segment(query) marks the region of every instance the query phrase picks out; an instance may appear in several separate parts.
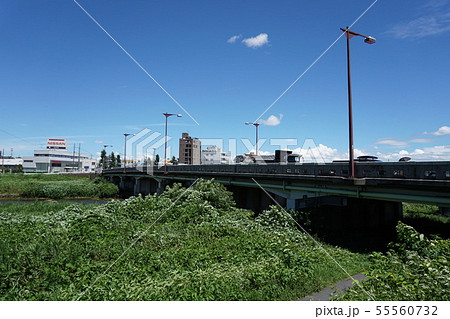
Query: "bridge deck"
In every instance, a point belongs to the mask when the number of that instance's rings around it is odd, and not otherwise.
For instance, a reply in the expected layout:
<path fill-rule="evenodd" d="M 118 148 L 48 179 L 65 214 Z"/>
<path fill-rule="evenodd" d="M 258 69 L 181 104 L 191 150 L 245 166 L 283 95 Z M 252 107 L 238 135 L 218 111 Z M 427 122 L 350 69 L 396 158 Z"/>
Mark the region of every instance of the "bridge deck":
<path fill-rule="evenodd" d="M 295 192 L 313 196 L 334 195 L 360 198 L 408 202 L 414 202 L 444 206 L 450 206 L 450 178 L 445 179 L 446 173 L 438 175 L 445 177 L 441 179 L 431 178 L 408 178 L 404 175 L 396 177 L 368 177 L 351 179 L 341 176 L 309 175 L 286 173 L 290 165 L 280 165 L 276 167 L 284 166 L 283 172 L 267 173 L 268 169 L 273 169 L 273 165 L 262 167 L 267 172 L 238 172 L 231 170 L 237 165 L 221 165 L 214 171 L 208 171 L 207 165 L 180 166 L 171 168 L 165 173 L 161 168 L 153 170 L 152 174 L 148 174 L 144 171 L 134 168 L 105 170 L 102 175 L 112 177 L 145 178 L 180 181 L 192 181 L 198 178 L 209 179 L 228 185 L 251 187 L 259 187 L 258 183 L 268 190 L 280 190 L 286 192 Z M 415 171 L 421 171 L 425 170 L 439 172 L 450 170 L 449 161 L 440 166 L 432 165 L 425 165 L 419 170 L 416 165 Z M 247 170 L 259 171 L 258 165 L 250 166 Z"/>

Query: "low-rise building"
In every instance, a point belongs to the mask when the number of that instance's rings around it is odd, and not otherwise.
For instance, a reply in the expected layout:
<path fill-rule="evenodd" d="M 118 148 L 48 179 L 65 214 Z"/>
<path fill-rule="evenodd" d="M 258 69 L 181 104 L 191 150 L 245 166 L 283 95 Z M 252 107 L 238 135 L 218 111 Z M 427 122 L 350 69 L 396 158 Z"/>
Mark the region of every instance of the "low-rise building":
<path fill-rule="evenodd" d="M 9 156 L 0 156 L 0 172 L 4 170 L 9 171 L 7 170 L 12 170 L 19 169 L 20 166 L 23 166 L 23 159 L 21 158 L 16 158 Z"/>
<path fill-rule="evenodd" d="M 44 150 L 34 150 L 34 156 L 29 156 L 23 157 L 23 168 L 24 172 L 37 172 L 46 173 L 69 172 L 81 172 L 86 173 L 91 172 L 95 172 L 97 168 L 97 160 L 92 158 L 86 154 L 80 154 L 76 152 L 71 152 L 67 150 L 67 141 L 63 139 L 49 139 L 47 142 L 47 148 Z"/>
<path fill-rule="evenodd" d="M 208 146 L 206 149 L 202 150 L 201 157 L 201 163 L 207 165 L 226 164 L 230 164 L 231 160 L 231 155 L 222 151 L 220 147 L 214 145 L 212 146 Z"/>

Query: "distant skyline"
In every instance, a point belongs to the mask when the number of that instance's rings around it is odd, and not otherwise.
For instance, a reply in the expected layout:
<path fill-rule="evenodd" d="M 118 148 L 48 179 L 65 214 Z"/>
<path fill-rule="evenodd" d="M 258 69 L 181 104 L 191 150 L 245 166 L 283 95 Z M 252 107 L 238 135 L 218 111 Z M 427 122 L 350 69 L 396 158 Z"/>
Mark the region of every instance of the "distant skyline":
<path fill-rule="evenodd" d="M 2 116 L 0 128 L 0 147 L 8 156 L 12 147 L 16 156 L 32 155 L 33 150 L 45 147 L 47 137 L 68 139 L 70 149 L 74 143 L 82 143 L 82 152 L 98 156 L 104 144 L 114 145 L 108 151 L 124 155 L 124 133 L 138 133 L 145 128 L 164 134 L 164 112 L 181 113 L 183 118 L 169 118 L 170 154 L 178 157 L 178 140 L 183 132 L 206 141 L 223 139 L 224 150 L 241 154 L 254 150 L 255 130 L 243 123 L 259 120 L 261 154 L 273 153 L 279 146 L 271 145 L 269 139 L 283 140 L 290 149 L 299 152 L 305 141 L 313 141 L 317 151 L 325 160 L 344 159 L 348 156 L 347 74 L 345 38 L 339 28 L 354 24 L 351 30 L 377 38 L 376 44 L 368 45 L 359 37 L 351 39 L 352 75 L 354 114 L 355 155 L 374 155 L 384 160 L 395 161 L 406 155 L 416 160 L 450 160 L 450 109 L 449 104 L 450 44 L 447 40 L 450 33 L 450 0 L 415 0 L 404 2 L 380 0 L 312 1 L 174 1 L 65 0 L 31 1 L 3 0 L 0 13 L 1 58 L 0 97 Z M 163 156 L 164 150 L 160 144 L 155 152 Z"/>

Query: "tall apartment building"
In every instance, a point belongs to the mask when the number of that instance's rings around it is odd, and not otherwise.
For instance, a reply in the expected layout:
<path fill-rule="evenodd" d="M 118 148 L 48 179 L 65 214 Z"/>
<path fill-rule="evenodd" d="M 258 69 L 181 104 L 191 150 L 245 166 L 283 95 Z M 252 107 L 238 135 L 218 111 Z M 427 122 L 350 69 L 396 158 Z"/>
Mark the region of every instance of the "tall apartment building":
<path fill-rule="evenodd" d="M 191 138 L 188 133 L 182 133 L 182 137 L 179 141 L 179 164 L 186 164 L 197 165 L 201 164 L 201 141 L 195 138 Z"/>

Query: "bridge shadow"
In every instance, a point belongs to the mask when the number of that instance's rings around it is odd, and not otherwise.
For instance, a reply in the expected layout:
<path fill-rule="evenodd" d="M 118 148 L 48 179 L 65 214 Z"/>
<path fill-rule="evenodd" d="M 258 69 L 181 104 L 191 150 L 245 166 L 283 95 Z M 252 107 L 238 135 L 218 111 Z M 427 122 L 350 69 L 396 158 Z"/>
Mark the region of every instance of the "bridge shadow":
<path fill-rule="evenodd" d="M 294 219 L 311 234 L 323 242 L 335 246 L 342 247 L 354 252 L 365 253 L 369 253 L 374 251 L 385 252 L 389 243 L 396 240 L 396 232 L 395 227 L 398 220 L 393 220 L 388 223 L 381 223 L 375 224 L 371 223 L 367 223 L 367 218 L 364 213 L 359 212 L 350 211 L 344 207 L 328 206 L 322 206 L 314 208 L 307 208 L 297 211 L 293 215 Z"/>
<path fill-rule="evenodd" d="M 407 214 L 402 218 L 402 222 L 415 228 L 419 232 L 426 235 L 428 237 L 435 235 L 437 235 L 443 239 L 450 239 L 450 217 L 445 216 L 437 214 L 412 213 L 414 214 Z"/>

